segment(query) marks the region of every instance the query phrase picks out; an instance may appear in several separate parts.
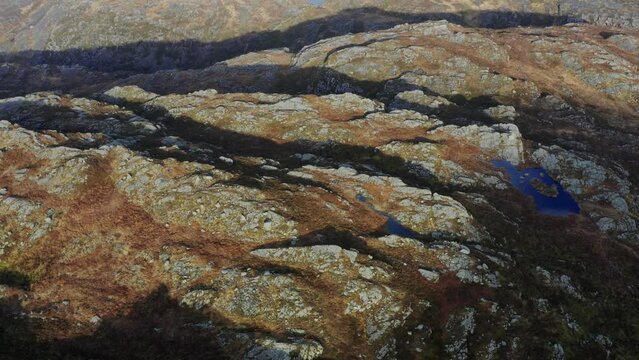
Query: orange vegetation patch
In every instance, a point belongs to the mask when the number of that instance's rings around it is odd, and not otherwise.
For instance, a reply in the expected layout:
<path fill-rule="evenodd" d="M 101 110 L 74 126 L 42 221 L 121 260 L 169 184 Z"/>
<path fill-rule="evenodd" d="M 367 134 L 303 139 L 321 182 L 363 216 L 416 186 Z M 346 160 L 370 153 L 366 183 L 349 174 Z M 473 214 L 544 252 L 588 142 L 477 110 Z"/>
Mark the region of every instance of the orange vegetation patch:
<path fill-rule="evenodd" d="M 74 106 L 73 105 L 72 98 L 69 96 L 63 96 L 59 99 L 58 103 L 60 107 L 70 108 Z"/>
<path fill-rule="evenodd" d="M 32 153 L 20 147 L 16 147 L 9 150 L 5 152 L 0 160 L 2 164 L 2 176 L 7 175 L 8 171 L 13 171 L 17 169 L 21 169 L 31 167 L 35 165 L 39 161 L 36 156 Z"/>
<path fill-rule="evenodd" d="M 325 101 L 320 97 L 312 95 L 307 95 L 302 97 L 311 104 L 310 105 L 319 113 L 320 118 L 330 121 L 339 122 L 344 122 L 363 117 L 366 115 L 366 112 L 356 108 L 348 107 L 336 107 Z"/>
<path fill-rule="evenodd" d="M 14 174 L 16 170 L 26 170 L 27 176 L 31 170 L 45 165 L 45 160 L 37 159 L 34 154 L 24 149 L 18 147 L 5 152 L 0 159 L 0 187 L 7 187 L 9 191 L 9 195 L 23 198 L 42 203 L 51 207 L 57 206 L 61 203 L 57 198 L 52 196 L 46 191 L 44 187 L 33 183 L 29 181 L 16 181 Z"/>
<path fill-rule="evenodd" d="M 479 147 L 456 138 L 444 142 L 441 148 L 441 158 L 452 161 L 460 165 L 465 169 L 477 172 L 489 172 L 493 167 L 486 161 L 482 155 L 482 151 Z"/>
<path fill-rule="evenodd" d="M 352 138 L 355 144 L 359 145 L 376 147 L 384 145 L 394 141 L 411 141 L 417 139 L 426 137 L 428 133 L 428 130 L 424 128 L 409 128 L 394 124 L 376 121 L 375 123 L 371 121 L 370 125 L 362 127 L 358 127 L 347 125 L 348 129 L 353 132 Z"/>
<path fill-rule="evenodd" d="M 290 65 L 291 62 L 293 58 L 293 54 L 292 53 L 282 52 L 268 52 L 265 54 L 265 58 L 275 64 L 282 65 Z"/>
<path fill-rule="evenodd" d="M 321 189 L 310 191 L 300 192 L 292 193 L 283 191 L 273 195 L 277 200 L 283 202 L 289 210 L 285 216 L 294 220 L 298 223 L 298 231 L 302 234 L 309 234 L 329 228 L 342 231 L 348 231 L 355 235 L 371 233 L 384 226 L 386 219 L 372 210 L 364 204 L 354 201 L 348 201 L 336 194 L 327 192 Z M 338 213 L 348 214 L 348 217 L 337 216 Z"/>
<path fill-rule="evenodd" d="M 248 245 L 222 239 L 211 239 L 197 227 L 160 225 L 143 209 L 131 203 L 115 189 L 109 177 L 111 164 L 108 158 L 92 158 L 88 182 L 73 200 L 56 204 L 65 208 L 55 227 L 50 234 L 19 255 L 22 267 L 43 274 L 32 285 L 34 299 L 28 306 L 33 308 L 67 300 L 73 304 L 73 310 L 65 314 L 55 313 L 55 316 L 69 317 L 70 322 L 85 322 L 95 315 L 111 317 L 121 314 L 129 306 L 162 284 L 171 282 L 158 259 L 161 248 L 167 245 L 188 246 L 194 254 L 210 259 L 219 268 L 241 262 L 251 249 Z"/>
<path fill-rule="evenodd" d="M 390 199 L 391 195 L 393 191 L 393 186 L 382 186 L 371 183 L 367 183 L 362 186 L 372 197 L 371 201 L 375 204 L 384 204 L 383 208 L 387 204 Z"/>

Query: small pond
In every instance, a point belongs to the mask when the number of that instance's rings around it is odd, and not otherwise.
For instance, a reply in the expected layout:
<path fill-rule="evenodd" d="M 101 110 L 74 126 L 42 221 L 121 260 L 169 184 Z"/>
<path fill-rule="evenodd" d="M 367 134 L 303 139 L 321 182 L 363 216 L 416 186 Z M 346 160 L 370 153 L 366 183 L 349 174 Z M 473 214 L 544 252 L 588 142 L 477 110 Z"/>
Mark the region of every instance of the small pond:
<path fill-rule="evenodd" d="M 536 205 L 536 209 L 541 213 L 554 216 L 566 216 L 580 213 L 580 208 L 578 204 L 572 196 L 568 192 L 564 190 L 560 183 L 556 181 L 542 168 L 527 168 L 520 170 L 514 165 L 507 161 L 500 160 L 492 162 L 495 166 L 506 171 L 510 178 L 511 184 L 519 191 L 524 194 L 533 198 Z"/>
<path fill-rule="evenodd" d="M 387 219 L 386 224 L 385 222 L 384 232 L 390 235 L 395 235 L 407 238 L 411 238 L 416 239 L 420 237 L 420 234 L 417 233 L 408 228 L 403 225 L 396 219 L 391 215 L 385 212 L 380 211 L 376 209 L 370 204 L 369 205 L 368 200 L 363 194 L 358 194 L 356 198 L 359 201 L 366 204 L 373 210 Z"/>

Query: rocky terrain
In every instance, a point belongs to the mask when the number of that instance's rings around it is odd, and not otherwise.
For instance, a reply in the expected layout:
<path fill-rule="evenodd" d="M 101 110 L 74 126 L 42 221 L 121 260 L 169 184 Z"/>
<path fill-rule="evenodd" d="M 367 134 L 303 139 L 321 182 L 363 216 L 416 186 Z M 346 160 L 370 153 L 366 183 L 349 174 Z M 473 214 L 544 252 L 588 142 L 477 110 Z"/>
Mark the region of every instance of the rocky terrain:
<path fill-rule="evenodd" d="M 385 22 L 396 22 L 403 15 L 420 15 L 424 17 L 442 17 L 469 25 L 496 27 L 523 25 L 517 22 L 536 21 L 552 21 L 551 17 L 569 16 L 576 19 L 581 18 L 597 25 L 638 27 L 639 4 L 631 0 L 459 0 L 409 0 L 399 1 L 377 0 L 331 0 L 319 1 L 297 0 L 238 1 L 218 0 L 190 0 L 179 2 L 168 0 L 149 2 L 138 0 L 123 2 L 104 0 L 62 0 L 53 2 L 46 0 L 6 0 L 0 7 L 2 20 L 0 42 L 4 50 L 58 50 L 127 44 L 138 41 L 178 41 L 189 39 L 205 42 L 219 41 L 259 31 L 284 32 L 292 26 L 301 25 L 312 32 L 339 31 L 335 26 L 348 27 L 352 26 L 367 27 L 379 26 Z M 369 17 L 351 18 L 340 26 L 332 17 L 345 11 L 360 11 Z M 331 29 L 311 24 L 314 19 L 334 28 Z"/>
<path fill-rule="evenodd" d="M 222 10 L 191 20 L 201 1 L 172 2 L 62 1 L 12 1 L 0 6 L 3 56 L 0 75 L 0 358 L 17 359 L 564 359 L 635 359 L 639 355 L 639 34 L 631 19 L 637 5 L 616 1 L 595 9 L 594 2 L 572 1 L 557 18 L 550 1 L 432 2 L 431 14 L 420 14 L 417 2 L 363 1 L 372 8 L 357 9 L 355 2 L 327 0 L 319 8 L 304 1 L 268 1 L 258 9 L 254 1 L 212 1 Z M 567 195 L 579 208 L 566 213 L 557 201 Z M 429 20 L 436 13 L 447 13 L 447 20 Z M 526 180 L 535 168 L 544 175 Z M 138 38 L 122 36 L 135 27 Z M 583 17 L 594 24 L 568 22 Z M 61 20 L 73 15 L 83 21 Z"/>
<path fill-rule="evenodd" d="M 445 20 L 459 25 L 492 28 L 507 28 L 521 26 L 549 26 L 584 21 L 599 25 L 632 28 L 639 28 L 639 3 L 633 0 L 410 0 L 401 1 L 369 0 L 360 1 L 327 0 L 315 5 L 309 0 L 191 0 L 178 2 L 174 0 L 149 1 L 73 0 L 5 0 L 0 6 L 0 60 L 22 65 L 28 77 L 44 72 L 50 76 L 70 78 L 79 64 L 93 71 L 107 72 L 110 77 L 122 77 L 117 72 L 153 72 L 165 69 L 200 69 L 248 52 L 287 47 L 295 53 L 305 46 L 327 38 L 351 33 L 387 29 L 400 24 L 422 22 L 428 20 Z M 37 81 L 43 87 L 47 82 Z"/>

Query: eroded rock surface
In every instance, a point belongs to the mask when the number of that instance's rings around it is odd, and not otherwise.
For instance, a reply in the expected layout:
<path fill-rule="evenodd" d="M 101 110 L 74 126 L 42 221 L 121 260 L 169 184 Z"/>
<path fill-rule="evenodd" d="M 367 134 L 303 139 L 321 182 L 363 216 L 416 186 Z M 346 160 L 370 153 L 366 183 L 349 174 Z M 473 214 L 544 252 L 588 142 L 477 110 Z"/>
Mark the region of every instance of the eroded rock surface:
<path fill-rule="evenodd" d="M 327 38 L 296 49 L 265 49 L 207 67 L 132 74 L 97 82 L 84 89 L 98 92 L 84 96 L 55 92 L 15 93 L 0 100 L 0 316 L 16 329 L 15 351 L 119 358 L 126 350 L 137 356 L 250 359 L 310 359 L 501 358 L 636 357 L 638 266 L 637 119 L 639 78 L 632 30 L 602 36 L 602 29 L 589 25 L 493 30 L 463 27 L 444 21 L 431 21 Z M 541 167 L 579 203 L 581 213 L 559 218 L 538 212 L 533 201 L 510 186 L 514 180 L 493 165 L 502 160 L 523 168 Z"/>

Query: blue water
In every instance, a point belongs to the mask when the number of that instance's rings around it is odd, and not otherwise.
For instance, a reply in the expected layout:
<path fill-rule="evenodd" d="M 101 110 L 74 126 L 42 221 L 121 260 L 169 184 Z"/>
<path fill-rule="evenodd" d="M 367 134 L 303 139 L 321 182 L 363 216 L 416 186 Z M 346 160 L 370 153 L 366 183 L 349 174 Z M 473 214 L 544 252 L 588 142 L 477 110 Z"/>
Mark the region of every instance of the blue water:
<path fill-rule="evenodd" d="M 567 216 L 571 214 L 580 214 L 580 208 L 578 204 L 571 195 L 542 168 L 527 168 L 519 171 L 516 166 L 507 161 L 500 160 L 492 162 L 495 166 L 506 171 L 510 178 L 511 184 L 522 193 L 532 197 L 536 205 L 536 209 L 541 213 L 554 216 Z M 531 183 L 535 179 L 537 179 L 547 186 L 554 186 L 558 192 L 556 197 L 548 196 L 538 191 Z"/>
<path fill-rule="evenodd" d="M 420 237 L 420 234 L 415 232 L 401 224 L 400 222 L 391 215 L 385 212 L 380 211 L 375 209 L 372 205 L 368 204 L 367 198 L 362 194 L 358 194 L 355 198 L 359 201 L 365 203 L 372 209 L 379 214 L 387 218 L 384 228 L 384 232 L 391 235 L 395 235 L 407 238 L 411 238 L 416 239 Z"/>

